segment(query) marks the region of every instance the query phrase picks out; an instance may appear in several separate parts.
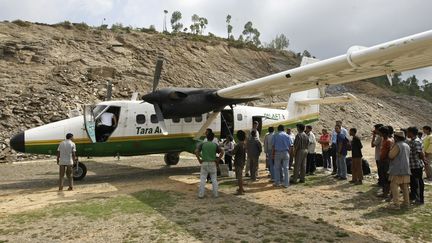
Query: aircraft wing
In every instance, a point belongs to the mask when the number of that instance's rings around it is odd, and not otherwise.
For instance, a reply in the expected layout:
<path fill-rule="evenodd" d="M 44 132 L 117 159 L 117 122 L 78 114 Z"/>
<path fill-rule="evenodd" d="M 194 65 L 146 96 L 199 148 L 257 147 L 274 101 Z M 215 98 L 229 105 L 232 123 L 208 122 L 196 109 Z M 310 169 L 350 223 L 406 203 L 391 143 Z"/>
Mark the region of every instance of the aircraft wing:
<path fill-rule="evenodd" d="M 219 97 L 231 99 L 252 98 L 257 98 L 276 95 L 285 94 L 306 90 L 333 84 L 341 84 L 394 73 L 430 66 L 432 66 L 432 30 L 369 47 L 354 46 L 348 49 L 347 53 L 342 55 L 264 77 L 253 80 L 222 89 L 216 92 Z"/>

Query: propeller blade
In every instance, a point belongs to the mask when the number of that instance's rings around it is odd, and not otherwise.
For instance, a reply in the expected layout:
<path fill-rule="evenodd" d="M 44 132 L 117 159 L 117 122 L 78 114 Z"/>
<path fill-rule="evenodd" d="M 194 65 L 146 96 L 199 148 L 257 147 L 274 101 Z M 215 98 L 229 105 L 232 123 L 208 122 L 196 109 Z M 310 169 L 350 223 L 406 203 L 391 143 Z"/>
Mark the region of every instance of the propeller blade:
<path fill-rule="evenodd" d="M 156 104 L 154 104 L 154 107 L 158 121 L 159 124 L 161 128 L 163 135 L 168 135 L 168 134 L 165 123 L 164 119 L 160 106 Z"/>
<path fill-rule="evenodd" d="M 156 65 L 154 76 L 153 87 L 153 92 L 155 92 L 158 86 L 161 74 L 163 63 L 163 59 L 158 59 Z"/>

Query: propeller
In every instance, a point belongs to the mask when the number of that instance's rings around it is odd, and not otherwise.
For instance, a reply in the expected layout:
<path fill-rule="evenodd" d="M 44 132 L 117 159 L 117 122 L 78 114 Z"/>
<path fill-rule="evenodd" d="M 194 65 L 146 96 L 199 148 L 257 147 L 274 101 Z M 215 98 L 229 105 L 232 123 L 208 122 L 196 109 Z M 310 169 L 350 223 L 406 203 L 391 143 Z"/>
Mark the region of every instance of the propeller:
<path fill-rule="evenodd" d="M 163 59 L 161 57 L 157 59 L 153 82 L 152 93 L 149 94 L 151 95 L 155 95 L 159 82 L 161 75 L 163 63 Z M 162 131 L 163 135 L 167 135 L 168 133 L 166 127 L 165 121 L 163 115 L 160 105 L 156 102 L 152 102 L 154 107 L 155 112 L 157 117 L 158 123 L 159 124 Z"/>

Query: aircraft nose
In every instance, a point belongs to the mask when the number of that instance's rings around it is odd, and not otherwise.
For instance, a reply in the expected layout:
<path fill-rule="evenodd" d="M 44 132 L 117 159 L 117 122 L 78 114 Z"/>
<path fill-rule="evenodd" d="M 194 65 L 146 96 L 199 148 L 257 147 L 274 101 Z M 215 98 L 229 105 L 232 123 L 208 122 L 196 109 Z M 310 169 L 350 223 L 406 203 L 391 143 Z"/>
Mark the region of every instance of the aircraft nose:
<path fill-rule="evenodd" d="M 24 132 L 20 132 L 12 137 L 10 141 L 10 146 L 16 151 L 25 153 L 25 139 Z"/>

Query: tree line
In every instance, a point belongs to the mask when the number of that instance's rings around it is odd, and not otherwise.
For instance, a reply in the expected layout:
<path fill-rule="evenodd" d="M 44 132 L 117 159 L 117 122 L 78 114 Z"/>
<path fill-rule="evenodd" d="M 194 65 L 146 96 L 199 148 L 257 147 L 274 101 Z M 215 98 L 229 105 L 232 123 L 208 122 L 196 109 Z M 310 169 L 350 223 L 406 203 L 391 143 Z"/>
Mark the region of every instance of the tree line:
<path fill-rule="evenodd" d="M 407 77 L 409 78 L 403 79 L 401 77 L 401 73 L 395 73 L 391 79 L 393 84 L 391 86 L 386 76 L 379 77 L 372 79 L 372 82 L 382 87 L 389 89 L 394 92 L 407 95 L 420 97 L 432 103 L 432 83 L 425 79 L 421 81 L 414 75 Z"/>
<path fill-rule="evenodd" d="M 282 50 L 287 49 L 289 45 L 289 41 L 287 37 L 283 34 L 278 34 L 270 43 L 266 43 L 262 44 L 260 38 L 261 33 L 258 29 L 254 27 L 252 21 L 248 21 L 244 26 L 243 30 L 237 39 L 233 36 L 233 27 L 231 24 L 232 17 L 229 13 L 226 18 L 227 39 L 231 41 L 237 41 L 242 43 L 251 44 L 257 47 L 262 47 L 271 49 Z M 181 11 L 174 11 L 171 15 L 170 21 L 171 25 L 172 33 L 174 34 L 182 32 L 187 33 L 189 32 L 196 35 L 203 35 L 204 31 L 208 24 L 207 18 L 200 16 L 196 14 L 192 15 L 191 19 L 192 23 L 189 27 L 185 27 L 181 21 L 183 17 Z M 168 32 L 166 26 L 166 22 L 168 11 L 164 9 L 164 32 Z M 209 35 L 213 35 L 211 32 Z"/>

